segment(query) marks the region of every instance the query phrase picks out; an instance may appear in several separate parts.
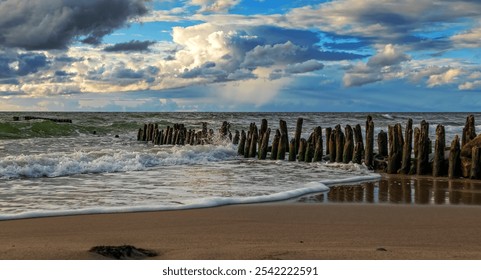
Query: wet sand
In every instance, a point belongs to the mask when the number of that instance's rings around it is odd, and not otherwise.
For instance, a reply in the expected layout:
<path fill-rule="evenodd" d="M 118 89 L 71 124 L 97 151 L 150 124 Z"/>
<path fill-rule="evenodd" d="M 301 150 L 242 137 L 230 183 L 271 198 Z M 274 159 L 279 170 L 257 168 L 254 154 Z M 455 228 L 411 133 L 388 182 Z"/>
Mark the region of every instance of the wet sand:
<path fill-rule="evenodd" d="M 159 255 L 155 259 L 481 259 L 481 222 L 481 207 L 466 205 L 439 205 L 387 203 L 363 203 L 300 203 L 290 202 L 271 204 L 241 205 L 194 210 L 73 216 L 4 221 L 0 221 L 0 259 L 100 259 L 104 258 L 88 252 L 91 247 L 101 245 L 123 245 L 127 244 L 146 249 L 155 250 Z M 434 202 L 434 187 L 432 183 L 425 183 L 431 194 Z M 463 180 L 455 180 L 454 185 L 462 186 Z M 468 195 L 473 202 L 473 192 Z M 450 201 L 448 192 L 445 200 Z M 384 182 L 389 179 L 384 175 Z M 367 197 L 364 191 L 363 200 Z"/>

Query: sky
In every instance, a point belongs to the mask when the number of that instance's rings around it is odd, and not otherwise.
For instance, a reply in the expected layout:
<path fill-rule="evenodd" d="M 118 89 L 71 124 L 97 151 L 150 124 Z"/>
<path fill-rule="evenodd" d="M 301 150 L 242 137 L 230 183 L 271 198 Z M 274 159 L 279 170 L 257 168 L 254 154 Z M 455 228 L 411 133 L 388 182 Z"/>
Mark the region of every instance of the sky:
<path fill-rule="evenodd" d="M 440 111 L 477 112 L 481 107 L 481 0 L 331 0 L 180 0 L 0 0 L 0 111 L 178 111 L 355 112 L 403 112 Z"/>

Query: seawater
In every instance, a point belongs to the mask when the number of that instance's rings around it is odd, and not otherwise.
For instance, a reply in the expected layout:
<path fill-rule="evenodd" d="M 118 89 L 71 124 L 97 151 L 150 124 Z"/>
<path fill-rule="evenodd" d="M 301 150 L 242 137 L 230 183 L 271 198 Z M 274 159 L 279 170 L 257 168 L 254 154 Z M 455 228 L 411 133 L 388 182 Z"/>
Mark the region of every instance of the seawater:
<path fill-rule="evenodd" d="M 218 129 L 223 121 L 231 122 L 231 131 L 247 129 L 250 122 L 260 123 L 261 118 L 266 118 L 271 128 L 278 128 L 279 118 L 287 121 L 290 138 L 294 134 L 297 117 L 304 117 L 303 136 L 307 138 L 313 128 L 319 125 L 323 128 L 349 124 L 353 125 L 360 124 L 364 128 L 367 113 L 30 113 L 0 113 L 0 219 L 9 219 L 72 214 L 99 213 L 196 208 L 232 204 L 263 202 L 286 200 L 310 193 L 328 192 L 330 186 L 378 180 L 380 176 L 357 164 L 297 163 L 285 161 L 260 161 L 237 156 L 237 147 L 227 142 L 218 142 L 212 145 L 198 146 L 157 146 L 136 141 L 137 129 L 147 122 L 159 123 L 160 128 L 177 123 L 183 123 L 188 128 L 200 129 L 203 122 L 207 122 L 210 128 Z M 372 113 L 377 133 L 382 129 L 387 131 L 387 126 L 398 122 L 404 125 L 408 118 L 412 118 L 415 126 L 424 119 L 431 123 L 430 130 L 433 136 L 436 124 L 446 125 L 447 141 L 460 134 L 468 113 Z M 73 123 L 55 123 L 43 120 L 13 121 L 13 117 L 26 115 L 72 119 Z"/>

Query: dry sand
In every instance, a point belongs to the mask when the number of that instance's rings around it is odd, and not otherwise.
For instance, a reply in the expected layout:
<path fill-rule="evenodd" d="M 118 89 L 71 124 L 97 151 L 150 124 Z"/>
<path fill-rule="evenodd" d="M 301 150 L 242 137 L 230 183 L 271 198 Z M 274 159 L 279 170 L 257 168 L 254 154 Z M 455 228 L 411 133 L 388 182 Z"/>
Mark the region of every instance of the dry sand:
<path fill-rule="evenodd" d="M 160 254 L 157 259 L 481 259 L 481 206 L 442 206 L 362 204 L 322 204 L 282 203 L 274 204 L 244 205 L 192 210 L 120 214 L 107 214 L 0 221 L 0 259 L 94 259 L 102 258 L 87 251 L 97 245 L 120 245 L 129 244 L 142 248 L 155 250 Z"/>

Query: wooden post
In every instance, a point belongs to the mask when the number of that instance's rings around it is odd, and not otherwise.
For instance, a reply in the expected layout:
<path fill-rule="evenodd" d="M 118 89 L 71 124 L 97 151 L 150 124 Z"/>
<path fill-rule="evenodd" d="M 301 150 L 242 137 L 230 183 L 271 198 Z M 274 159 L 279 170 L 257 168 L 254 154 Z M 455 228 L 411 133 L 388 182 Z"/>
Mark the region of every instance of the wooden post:
<path fill-rule="evenodd" d="M 402 133 L 402 128 L 400 124 L 396 124 L 395 127 L 389 126 L 388 130 L 389 138 L 389 150 L 387 170 L 387 174 L 396 174 L 399 169 L 400 169 L 401 165 L 403 144 Z"/>
<path fill-rule="evenodd" d="M 319 125 L 317 128 L 316 126 L 315 133 L 314 133 L 316 136 L 314 147 L 314 152 L 313 161 L 316 162 L 322 161 L 323 151 L 323 144 L 322 133 L 322 129 Z"/>
<path fill-rule="evenodd" d="M 147 132 L 148 126 L 149 125 L 145 124 L 144 125 L 142 137 L 142 141 L 147 141 Z"/>
<path fill-rule="evenodd" d="M 258 130 L 258 129 L 254 122 L 253 128 L 253 132 L 251 141 L 249 151 L 249 158 L 253 158 L 256 157 L 257 153 L 257 146 L 259 137 Z"/>
<path fill-rule="evenodd" d="M 460 174 L 461 161 L 460 156 L 460 144 L 458 135 L 455 135 L 455 137 L 452 142 L 451 144 L 449 156 L 449 160 L 448 177 L 451 179 L 458 177 Z"/>
<path fill-rule="evenodd" d="M 330 154 L 330 150 L 329 143 L 331 138 L 332 128 L 329 127 L 325 129 L 326 139 L 326 155 Z"/>
<path fill-rule="evenodd" d="M 362 132 L 361 126 L 358 124 L 353 128 L 354 132 L 354 148 L 357 151 L 357 153 L 360 153 L 361 157 L 361 159 L 364 153 L 364 146 Z M 354 161 L 354 154 L 353 156 L 353 163 Z M 359 147 L 358 145 L 357 144 L 358 143 L 360 143 Z M 360 161 L 356 163 L 361 163 L 361 161 Z M 357 150 L 356 149 L 356 145 L 357 147 L 358 146 Z"/>
<path fill-rule="evenodd" d="M 374 123 L 371 116 L 369 115 L 368 115 L 366 123 L 366 137 L 365 158 L 365 164 L 368 168 L 372 169 L 374 165 L 373 158 L 374 135 Z"/>
<path fill-rule="evenodd" d="M 282 120 L 280 120 L 280 126 L 281 138 L 279 144 L 278 156 L 277 159 L 280 160 L 284 160 L 286 151 L 289 149 L 289 145 L 288 134 L 287 125 L 286 121 Z"/>
<path fill-rule="evenodd" d="M 238 145 L 238 155 L 244 155 L 245 149 L 246 138 L 246 134 L 244 130 L 242 130 L 241 133 L 240 137 L 240 141 Z"/>
<path fill-rule="evenodd" d="M 387 157 L 388 155 L 388 137 L 387 133 L 382 130 L 378 133 L 377 144 L 378 142 L 378 155 L 382 157 Z"/>
<path fill-rule="evenodd" d="M 411 168 L 411 164 L 412 142 L 413 134 L 412 123 L 413 125 L 412 119 L 408 119 L 407 126 L 406 124 L 405 136 L 402 154 L 402 163 L 400 173 L 403 174 L 409 174 Z"/>
<path fill-rule="evenodd" d="M 143 129 L 141 128 L 139 128 L 137 136 L 137 141 L 142 141 Z"/>
<path fill-rule="evenodd" d="M 250 152 L 251 144 L 253 138 L 254 130 L 254 123 L 250 123 L 249 131 L 248 131 L 247 135 L 245 148 L 244 157 L 247 158 L 250 156 Z"/>
<path fill-rule="evenodd" d="M 276 160 L 277 158 L 278 152 L 278 148 L 280 140 L 281 135 L 279 129 L 277 129 L 272 143 L 271 154 L 270 156 L 271 160 Z"/>
<path fill-rule="evenodd" d="M 354 142 L 354 138 L 353 131 L 350 125 L 346 125 L 345 130 L 345 143 L 343 149 L 343 163 L 348 163 L 353 160 Z"/>
<path fill-rule="evenodd" d="M 261 147 L 263 140 L 264 135 L 268 128 L 268 121 L 266 119 L 262 119 L 261 122 L 261 126 L 259 131 L 259 135 L 258 142 L 259 147 Z"/>
<path fill-rule="evenodd" d="M 340 125 L 337 125 L 335 129 L 336 131 L 336 162 L 343 162 L 343 153 L 345 141 L 345 137 L 344 134 L 341 129 Z"/>
<path fill-rule="evenodd" d="M 308 141 L 306 147 L 305 158 L 305 162 L 309 163 L 312 162 L 313 157 L 314 153 L 314 147 L 311 140 L 311 142 Z"/>
<path fill-rule="evenodd" d="M 305 161 L 306 150 L 307 148 L 307 143 L 306 139 L 302 138 L 300 139 L 300 143 L 298 155 L 298 161 L 301 162 Z"/>
<path fill-rule="evenodd" d="M 240 136 L 239 130 L 236 130 L 232 142 L 234 145 L 238 145 L 239 144 Z"/>
<path fill-rule="evenodd" d="M 353 163 L 361 164 L 362 162 L 363 142 L 357 142 L 354 148 L 353 159 L 352 158 Z"/>
<path fill-rule="evenodd" d="M 271 130 L 272 129 L 268 128 L 267 129 L 264 133 L 264 135 L 260 138 L 262 138 L 262 142 L 259 149 L 259 159 L 264 160 L 266 159 L 267 155 L 268 146 L 270 135 Z"/>
<path fill-rule="evenodd" d="M 428 173 L 429 169 L 429 135 L 429 125 L 424 119 L 421 123 L 421 127 L 420 131 L 418 145 L 417 143 L 418 149 L 417 166 L 416 171 L 417 169 L 417 175 L 423 175 L 427 173 Z"/>
<path fill-rule="evenodd" d="M 444 157 L 445 147 L 445 130 L 444 126 L 439 124 L 436 129 L 436 137 L 435 148 L 433 164 L 433 177 L 437 177 L 441 176 L 445 174 L 445 161 Z"/>
<path fill-rule="evenodd" d="M 295 155 L 299 154 L 298 153 L 300 142 L 301 134 L 302 132 L 303 118 L 298 118 L 297 121 L 296 125 L 295 138 Z"/>
<path fill-rule="evenodd" d="M 481 148 L 476 146 L 472 148 L 472 154 L 471 169 L 470 178 L 473 179 L 480 179 L 481 177 Z"/>
<path fill-rule="evenodd" d="M 333 130 L 330 134 L 329 145 L 329 151 L 330 149 L 329 158 L 330 162 L 336 162 L 336 149 L 337 151 L 336 144 L 336 138 L 337 130 Z"/>
<path fill-rule="evenodd" d="M 476 137 L 475 126 L 475 120 L 473 115 L 469 115 L 466 120 L 465 127 L 463 128 L 462 143 L 462 147 L 472 140 Z"/>
<path fill-rule="evenodd" d="M 291 161 L 296 161 L 296 153 L 295 155 L 296 149 L 296 142 L 295 138 L 294 138 L 290 140 L 289 151 L 289 155 L 288 160 Z"/>

